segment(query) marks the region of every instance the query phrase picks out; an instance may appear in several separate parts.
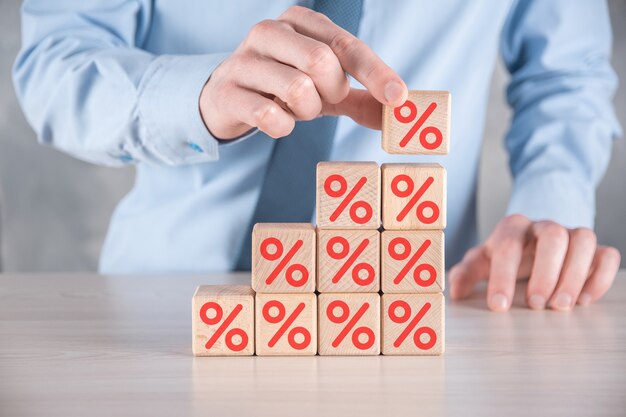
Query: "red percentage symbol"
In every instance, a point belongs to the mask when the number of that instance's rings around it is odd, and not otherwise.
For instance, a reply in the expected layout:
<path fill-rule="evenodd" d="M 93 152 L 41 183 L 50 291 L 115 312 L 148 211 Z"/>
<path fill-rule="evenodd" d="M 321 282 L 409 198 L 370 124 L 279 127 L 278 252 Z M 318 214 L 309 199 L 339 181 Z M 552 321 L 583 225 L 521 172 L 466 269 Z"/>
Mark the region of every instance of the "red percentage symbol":
<path fill-rule="evenodd" d="M 419 118 L 417 118 L 418 112 L 416 105 L 411 101 L 407 100 L 404 104 L 394 109 L 394 117 L 400 122 L 405 124 L 416 121 L 399 143 L 400 148 L 406 147 L 407 145 L 415 135 L 417 131 L 421 128 L 437 107 L 437 103 L 433 102 L 429 105 Z M 419 137 L 420 144 L 426 149 L 431 150 L 437 149 L 443 143 L 443 136 L 441 130 L 433 126 L 427 126 L 420 132 Z M 431 142 L 428 141 L 428 135 L 433 134 L 435 139 Z M 409 112 L 406 116 L 402 114 L 402 110 L 406 108 Z"/>
<path fill-rule="evenodd" d="M 324 183 L 324 190 L 329 197 L 336 198 L 345 197 L 330 216 L 329 218 L 331 222 L 335 222 L 344 211 L 348 205 L 350 205 L 349 212 L 351 220 L 358 224 L 364 224 L 371 220 L 373 213 L 372 206 L 367 202 L 363 200 L 352 202 L 358 193 L 364 186 L 367 182 L 367 177 L 361 177 L 351 190 L 348 190 L 348 185 L 345 177 L 338 174 L 334 174 L 327 177 Z M 359 208 L 364 211 L 362 215 L 359 215 Z M 333 189 L 334 184 L 338 185 L 338 189 Z"/>
<path fill-rule="evenodd" d="M 354 328 L 358 322 L 363 316 L 369 308 L 370 304 L 366 302 L 362 305 L 352 318 L 350 318 L 350 308 L 347 303 L 341 300 L 336 300 L 329 303 L 326 313 L 330 321 L 336 324 L 341 324 L 348 322 L 332 342 L 332 347 L 337 348 L 349 333 L 352 331 L 352 342 L 355 347 L 361 350 L 366 350 L 372 347 L 375 341 L 375 336 L 373 330 L 366 326 L 362 326 L 355 329 Z M 361 342 L 359 338 L 364 334 L 367 338 L 365 342 Z M 342 310 L 338 316 L 335 311 L 337 309 Z"/>
<path fill-rule="evenodd" d="M 397 216 L 397 221 L 402 221 L 413 208 L 416 207 L 416 216 L 423 224 L 432 224 L 438 219 L 440 211 L 435 202 L 427 200 L 417 204 L 421 198 L 434 182 L 434 178 L 430 175 L 417 191 L 413 194 L 415 184 L 412 178 L 405 174 L 400 174 L 393 178 L 391 185 L 392 194 L 400 198 L 405 198 L 413 195 L 407 204 L 403 208 Z M 429 217 L 425 212 L 429 208 L 432 212 Z"/>
<path fill-rule="evenodd" d="M 289 329 L 305 308 L 305 303 L 300 303 L 289 316 L 285 320 L 286 310 L 284 304 L 277 300 L 270 300 L 264 306 L 262 312 L 263 318 L 268 322 L 272 324 L 277 324 L 283 322 L 280 327 L 273 336 L 268 343 L 268 347 L 272 348 Z M 311 343 L 311 333 L 304 327 L 298 326 L 291 329 L 287 335 L 288 343 L 293 349 L 300 350 L 305 349 Z M 299 343 L 296 339 L 296 335 L 301 335 L 303 340 Z M 277 309 L 274 315 L 272 309 Z"/>
<path fill-rule="evenodd" d="M 274 237 L 270 237 L 263 240 L 260 246 L 260 252 L 262 257 L 269 261 L 276 261 L 283 255 L 284 249 L 282 242 L 278 239 Z M 295 263 L 288 266 L 285 274 L 286 280 L 292 287 L 301 287 L 307 283 L 309 276 L 309 272 L 305 266 L 299 263 Z M 303 246 L 303 240 L 298 240 L 289 250 L 287 254 L 283 257 L 275 268 L 266 279 L 266 284 L 271 285 Z M 294 273 L 301 272 L 299 280 Z"/>
<path fill-rule="evenodd" d="M 199 312 L 200 318 L 205 324 L 212 326 L 221 322 L 224 314 L 222 307 L 217 302 L 211 302 L 204 303 Z M 237 352 L 243 350 L 248 345 L 248 335 L 242 328 L 233 328 L 228 331 L 225 336 L 225 345 L 232 351 Z M 243 309 L 242 304 L 238 304 L 217 329 L 205 345 L 206 349 L 211 349 L 219 338 L 232 323 Z M 208 316 L 209 309 L 214 311 L 213 317 Z M 241 341 L 238 343 L 234 340 L 238 335 Z"/>
<path fill-rule="evenodd" d="M 341 236 L 336 236 L 329 239 L 326 248 L 328 255 L 333 259 L 338 260 L 347 259 L 337 272 L 332 279 L 333 284 L 337 284 L 351 267 L 353 267 L 351 275 L 354 282 L 358 285 L 363 286 L 369 285 L 375 280 L 375 273 L 374 269 L 370 264 L 363 262 L 354 265 L 360 255 L 362 254 L 369 244 L 369 239 L 364 239 L 354 251 L 351 255 L 350 252 L 350 245 L 347 239 Z M 366 277 L 362 279 L 360 275 L 361 271 L 365 271 Z M 336 246 L 340 246 L 338 251 Z"/>
<path fill-rule="evenodd" d="M 419 286 L 426 287 L 431 285 L 436 281 L 437 275 L 435 268 L 431 264 L 423 263 L 416 266 L 417 262 L 431 245 L 431 239 L 426 239 L 415 252 L 411 257 L 412 246 L 408 239 L 401 237 L 396 237 L 389 242 L 388 249 L 388 254 L 395 260 L 402 261 L 409 259 L 408 261 L 394 279 L 393 283 L 397 285 L 401 282 L 413 267 L 413 276 L 415 281 Z M 425 271 L 428 272 L 428 279 L 422 279 L 421 273 Z"/>
<path fill-rule="evenodd" d="M 432 348 L 436 344 L 437 336 L 435 332 L 431 327 L 423 326 L 416 329 L 417 325 L 431 308 L 431 303 L 425 303 L 415 316 L 411 319 L 412 310 L 410 306 L 406 301 L 400 300 L 396 300 L 389 305 L 388 312 L 389 317 L 394 323 L 403 324 L 409 321 L 409 323 L 394 342 L 392 346 L 399 348 L 411 332 L 414 331 L 413 338 L 415 346 L 422 350 L 427 350 Z M 421 336 L 425 334 L 430 337 L 426 343 L 422 342 Z M 398 310 L 402 310 L 402 314 L 398 316 Z"/>

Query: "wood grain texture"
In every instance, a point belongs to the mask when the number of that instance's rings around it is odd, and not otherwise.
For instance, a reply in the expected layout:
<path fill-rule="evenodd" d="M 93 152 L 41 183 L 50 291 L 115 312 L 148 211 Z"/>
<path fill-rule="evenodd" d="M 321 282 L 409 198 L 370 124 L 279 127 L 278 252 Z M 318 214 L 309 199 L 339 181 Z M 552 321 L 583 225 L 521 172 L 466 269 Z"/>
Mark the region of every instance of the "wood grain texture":
<path fill-rule="evenodd" d="M 320 162 L 317 166 L 316 209 L 316 226 L 321 229 L 378 229 L 380 225 L 380 170 L 377 162 Z M 354 190 L 358 190 L 354 196 L 349 195 Z"/>
<path fill-rule="evenodd" d="M 204 285 L 198 287 L 192 298 L 192 343 L 194 356 L 238 356 L 254 354 L 254 292 L 250 286 L 240 285 Z M 221 329 L 224 324 L 228 325 Z"/>
<path fill-rule="evenodd" d="M 317 292 L 378 292 L 380 288 L 380 232 L 376 230 L 317 230 L 318 241 L 317 280 Z"/>
<path fill-rule="evenodd" d="M 446 91 L 422 91 L 410 90 L 406 103 L 397 109 L 387 106 L 383 106 L 382 130 L 382 146 L 385 151 L 392 154 L 432 154 L 443 155 L 449 152 L 449 140 L 451 109 L 451 94 Z M 429 112 L 432 108 L 432 112 L 425 120 L 419 119 L 425 112 Z M 414 127 L 420 121 L 424 121 L 416 131 Z M 398 111 L 402 119 L 397 118 Z"/>
<path fill-rule="evenodd" d="M 404 164 L 389 163 L 382 165 L 382 217 L 383 227 L 387 230 L 445 229 L 446 225 L 447 189 L 446 170 L 440 164 L 432 163 L 422 164 L 418 163 Z M 419 198 L 415 197 L 420 191 L 424 192 Z"/>
<path fill-rule="evenodd" d="M 380 295 L 376 293 L 341 293 L 339 294 L 319 294 L 318 299 L 318 351 L 320 355 L 352 355 L 356 356 L 381 354 L 380 339 L 381 335 L 380 328 Z"/>
<path fill-rule="evenodd" d="M 315 355 L 317 351 L 317 302 L 315 294 L 264 294 L 256 293 L 256 317 L 255 324 L 256 346 L 256 354 L 260 356 L 298 356 Z"/>
<path fill-rule="evenodd" d="M 191 347 L 190 298 L 199 284 L 250 284 L 250 273 L 130 276 L 103 276 L 87 273 L 35 274 L 0 274 L 0 415 L 5 416 L 91 417 L 130 416 L 274 416 L 401 416 L 550 416 L 565 417 L 580 416 L 609 417 L 622 415 L 625 408 L 626 370 L 626 271 L 621 271 L 607 295 L 599 302 L 587 307 L 576 306 L 571 313 L 529 310 L 524 303 L 526 283 L 519 281 L 511 312 L 500 315 L 487 311 L 484 286 L 479 288 L 474 296 L 464 302 L 446 302 L 446 351 L 444 356 L 417 356 L 193 357 Z"/>
<path fill-rule="evenodd" d="M 445 348 L 445 310 L 443 294 L 383 294 L 382 299 L 382 355 L 443 355 Z"/>
<path fill-rule="evenodd" d="M 445 257 L 444 250 L 445 246 L 443 230 L 395 231 L 387 230 L 382 233 L 381 240 L 381 270 L 382 292 L 387 293 L 432 293 L 443 292 L 445 285 Z"/>
<path fill-rule="evenodd" d="M 252 234 L 252 287 L 256 292 L 267 293 L 314 293 L 316 283 L 316 235 L 314 227 L 307 223 L 259 223 L 254 226 Z"/>

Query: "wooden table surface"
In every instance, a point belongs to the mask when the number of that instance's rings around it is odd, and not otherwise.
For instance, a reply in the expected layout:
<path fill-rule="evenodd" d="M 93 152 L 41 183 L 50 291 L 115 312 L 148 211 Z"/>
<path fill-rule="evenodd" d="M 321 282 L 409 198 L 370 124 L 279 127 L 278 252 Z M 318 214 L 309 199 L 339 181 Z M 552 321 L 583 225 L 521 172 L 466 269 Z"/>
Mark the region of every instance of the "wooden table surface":
<path fill-rule="evenodd" d="M 191 354 L 190 299 L 197 284 L 248 281 L 249 275 L 218 275 L 183 277 L 108 277 L 91 274 L 0 275 L 0 416 L 184 416 L 188 415 L 235 416 L 396 416 L 449 415 L 453 416 L 626 415 L 626 273 L 622 271 L 609 295 L 601 303 L 566 314 L 550 311 L 537 312 L 524 309 L 519 298 L 509 314 L 491 313 L 485 310 L 484 293 L 467 302 L 447 304 L 446 354 L 442 357 L 300 357 L 194 358 Z"/>

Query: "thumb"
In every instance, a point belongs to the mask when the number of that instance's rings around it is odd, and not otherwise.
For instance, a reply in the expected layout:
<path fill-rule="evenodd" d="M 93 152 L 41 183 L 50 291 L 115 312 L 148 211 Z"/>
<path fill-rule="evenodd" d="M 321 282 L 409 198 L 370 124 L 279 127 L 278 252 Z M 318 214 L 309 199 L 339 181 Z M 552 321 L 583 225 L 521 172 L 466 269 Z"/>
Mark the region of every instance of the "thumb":
<path fill-rule="evenodd" d="M 351 88 L 347 97 L 342 101 L 336 104 L 324 103 L 322 110 L 323 115 L 339 116 L 344 115 L 349 117 L 359 124 L 370 129 L 380 130 L 382 123 L 382 104 L 379 102 L 366 90 L 357 89 Z"/>

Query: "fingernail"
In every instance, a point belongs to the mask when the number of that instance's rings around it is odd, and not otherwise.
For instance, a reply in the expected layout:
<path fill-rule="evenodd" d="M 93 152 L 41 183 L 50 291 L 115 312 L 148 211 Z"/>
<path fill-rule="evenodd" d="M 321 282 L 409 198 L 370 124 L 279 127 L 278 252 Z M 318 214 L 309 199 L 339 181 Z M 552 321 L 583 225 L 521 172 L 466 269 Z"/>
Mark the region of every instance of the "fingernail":
<path fill-rule="evenodd" d="M 505 311 L 507 310 L 509 306 L 509 302 L 507 298 L 504 294 L 499 293 L 495 293 L 491 298 L 490 303 L 492 309 L 496 311 Z"/>
<path fill-rule="evenodd" d="M 399 82 L 395 81 L 391 81 L 386 84 L 384 92 L 385 98 L 389 103 L 395 103 L 401 99 L 404 92 L 404 87 Z"/>
<path fill-rule="evenodd" d="M 590 303 L 591 305 L 592 298 L 590 294 L 586 293 L 581 293 L 580 297 L 579 295 L 578 303 L 583 306 L 588 306 Z"/>
<path fill-rule="evenodd" d="M 569 294 L 565 293 L 559 293 L 555 298 L 552 304 L 553 309 L 561 311 L 566 311 L 571 309 L 572 305 L 572 298 Z"/>
<path fill-rule="evenodd" d="M 531 309 L 540 310 L 545 308 L 546 300 L 545 298 L 540 295 L 536 294 L 529 296 L 528 302 L 529 306 Z"/>

